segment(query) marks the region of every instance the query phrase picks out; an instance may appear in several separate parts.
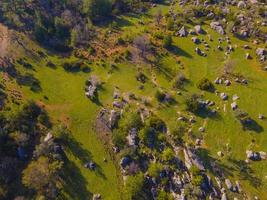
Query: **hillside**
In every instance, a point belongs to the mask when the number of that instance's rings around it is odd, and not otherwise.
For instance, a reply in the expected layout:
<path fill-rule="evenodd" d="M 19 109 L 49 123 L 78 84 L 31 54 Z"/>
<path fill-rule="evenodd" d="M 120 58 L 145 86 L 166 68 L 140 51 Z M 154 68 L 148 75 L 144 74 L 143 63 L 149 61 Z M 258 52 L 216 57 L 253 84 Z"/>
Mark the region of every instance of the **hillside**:
<path fill-rule="evenodd" d="M 0 199 L 75 199 L 79 200 L 92 199 L 139 199 L 267 199 L 267 138 L 266 134 L 267 124 L 267 94 L 267 52 L 266 48 L 267 34 L 267 5 L 265 1 L 192 1 L 188 0 L 172 1 L 98 0 L 34 1 L 2 0 L 0 7 Z"/>

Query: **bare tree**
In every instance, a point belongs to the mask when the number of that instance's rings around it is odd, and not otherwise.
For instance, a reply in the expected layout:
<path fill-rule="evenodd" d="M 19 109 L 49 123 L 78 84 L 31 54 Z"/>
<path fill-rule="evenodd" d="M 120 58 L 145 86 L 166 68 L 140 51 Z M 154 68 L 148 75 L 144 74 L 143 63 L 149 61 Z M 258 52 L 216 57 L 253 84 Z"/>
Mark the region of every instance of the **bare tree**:
<path fill-rule="evenodd" d="M 144 36 L 139 36 L 135 38 L 134 42 L 134 46 L 138 49 L 139 53 L 139 55 L 143 58 L 145 58 L 147 54 L 148 54 L 151 49 L 151 45 L 149 39 L 148 40 L 147 36 L 143 35 Z"/>
<path fill-rule="evenodd" d="M 163 17 L 161 8 L 159 11 L 158 9 L 158 11 L 155 15 L 156 21 L 158 26 L 159 26 Z"/>

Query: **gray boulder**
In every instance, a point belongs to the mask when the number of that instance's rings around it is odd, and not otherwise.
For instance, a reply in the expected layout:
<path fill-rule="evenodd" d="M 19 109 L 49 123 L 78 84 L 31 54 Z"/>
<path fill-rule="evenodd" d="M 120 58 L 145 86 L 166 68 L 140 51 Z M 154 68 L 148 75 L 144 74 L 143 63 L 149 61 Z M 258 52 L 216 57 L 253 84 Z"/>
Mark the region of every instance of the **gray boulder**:
<path fill-rule="evenodd" d="M 219 34 L 224 35 L 225 33 L 225 32 L 221 24 L 219 23 L 221 22 L 215 21 L 210 23 L 210 27 L 219 33 Z"/>

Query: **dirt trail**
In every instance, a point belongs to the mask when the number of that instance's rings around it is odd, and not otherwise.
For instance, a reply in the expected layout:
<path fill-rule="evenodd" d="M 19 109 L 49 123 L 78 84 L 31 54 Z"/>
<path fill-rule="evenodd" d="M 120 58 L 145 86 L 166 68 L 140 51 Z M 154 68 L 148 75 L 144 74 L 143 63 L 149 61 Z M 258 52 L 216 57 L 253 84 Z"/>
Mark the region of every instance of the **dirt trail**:
<path fill-rule="evenodd" d="M 6 56 L 9 43 L 9 36 L 7 27 L 6 27 L 1 24 L 0 25 L 0 57 L 2 57 Z"/>

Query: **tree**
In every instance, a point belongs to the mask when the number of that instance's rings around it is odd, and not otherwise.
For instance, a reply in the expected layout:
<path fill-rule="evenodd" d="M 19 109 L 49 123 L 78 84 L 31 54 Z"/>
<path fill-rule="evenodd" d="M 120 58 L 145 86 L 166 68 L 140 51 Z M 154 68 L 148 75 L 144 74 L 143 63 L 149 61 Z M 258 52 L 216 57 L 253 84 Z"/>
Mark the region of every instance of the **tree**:
<path fill-rule="evenodd" d="M 155 13 L 155 18 L 158 26 L 159 26 L 163 17 L 162 12 L 162 11 L 160 8 L 156 14 Z"/>
<path fill-rule="evenodd" d="M 149 176 L 156 178 L 158 177 L 160 172 L 163 170 L 163 166 L 158 163 L 154 163 L 150 164 L 150 165 L 148 169 L 148 172 Z"/>
<path fill-rule="evenodd" d="M 126 131 L 128 131 L 132 128 L 137 128 L 135 129 L 139 130 L 141 129 L 143 125 L 142 120 L 139 113 L 135 112 L 131 112 L 131 113 L 128 114 L 130 115 L 126 115 L 126 116 L 121 123 L 120 126 L 121 127 Z"/>
<path fill-rule="evenodd" d="M 62 163 L 58 161 L 51 162 L 50 163 L 48 158 L 46 157 L 40 157 L 35 162 L 35 160 L 31 162 L 23 172 L 22 183 L 27 187 L 35 190 L 39 193 L 41 194 L 45 192 L 51 184 L 55 184 L 57 180 L 58 173 L 62 166 Z"/>
<path fill-rule="evenodd" d="M 178 74 L 174 80 L 173 85 L 174 88 L 177 89 L 182 89 L 187 79 L 186 78 L 184 74 L 182 73 L 178 73 Z"/>
<path fill-rule="evenodd" d="M 126 192 L 129 196 L 130 198 L 128 199 L 142 199 L 144 198 L 139 198 L 141 195 L 141 197 L 145 194 L 141 194 L 143 193 L 144 177 L 142 173 L 140 173 L 133 176 L 128 176 L 126 183 Z"/>
<path fill-rule="evenodd" d="M 186 102 L 186 109 L 189 111 L 195 113 L 193 112 L 198 112 L 200 110 L 201 106 L 199 100 L 199 96 L 195 94 L 194 94 L 189 97 L 187 97 L 185 104 Z"/>
<path fill-rule="evenodd" d="M 149 39 L 144 35 L 143 36 L 139 36 L 135 38 L 134 42 L 134 46 L 139 50 L 140 54 L 141 57 L 144 58 L 145 58 L 147 54 L 150 50 L 151 48 Z"/>
<path fill-rule="evenodd" d="M 163 47 L 167 49 L 171 48 L 172 46 L 172 41 L 173 43 L 172 36 L 170 35 L 168 35 L 164 37 L 163 42 Z"/>
<path fill-rule="evenodd" d="M 126 144 L 126 136 L 124 132 L 120 130 L 117 130 L 113 132 L 112 135 L 112 142 L 115 146 L 121 148 L 119 149 L 123 149 Z"/>
<path fill-rule="evenodd" d="M 174 157 L 174 153 L 172 149 L 170 148 L 166 148 L 162 153 L 162 159 L 165 161 L 171 161 Z"/>
<path fill-rule="evenodd" d="M 167 23 L 167 29 L 169 30 L 173 30 L 174 26 L 174 20 L 172 18 L 168 18 Z"/>
<path fill-rule="evenodd" d="M 85 0 L 84 3 L 84 5 L 85 13 L 88 14 L 92 21 L 96 21 L 99 17 L 105 17 L 110 15 L 112 11 L 112 4 L 110 0 Z"/>
<path fill-rule="evenodd" d="M 200 80 L 198 84 L 198 88 L 202 90 L 211 91 L 211 92 L 214 91 L 214 86 L 212 82 L 208 79 L 206 78 L 204 78 Z"/>

